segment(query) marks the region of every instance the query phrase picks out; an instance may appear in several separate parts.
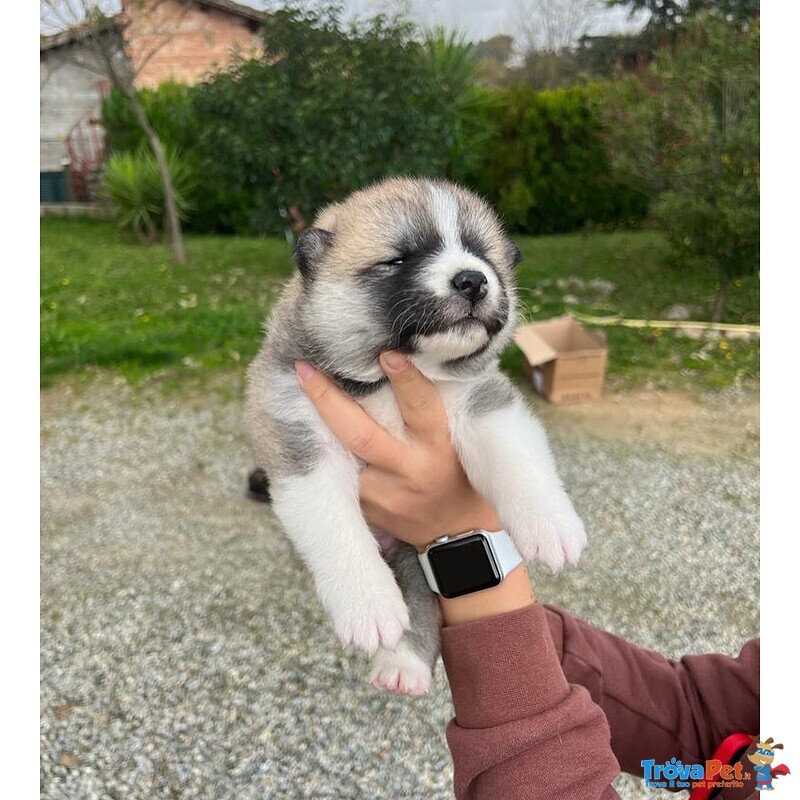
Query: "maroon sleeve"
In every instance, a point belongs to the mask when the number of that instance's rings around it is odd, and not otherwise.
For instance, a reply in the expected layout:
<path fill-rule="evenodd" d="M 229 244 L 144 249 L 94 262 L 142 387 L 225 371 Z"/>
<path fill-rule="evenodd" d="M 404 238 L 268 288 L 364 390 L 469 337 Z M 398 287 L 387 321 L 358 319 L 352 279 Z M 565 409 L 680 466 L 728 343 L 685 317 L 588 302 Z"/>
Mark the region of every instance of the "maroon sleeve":
<path fill-rule="evenodd" d="M 536 603 L 521 610 L 442 629 L 442 652 L 455 706 L 455 719 L 448 725 L 447 737 L 453 758 L 455 774 L 455 793 L 458 800 L 511 797 L 526 800 L 557 797 L 563 800 L 611 800 L 618 797 L 610 784 L 620 771 L 610 746 L 609 728 L 604 715 L 585 688 L 567 683 L 542 605 Z"/>
<path fill-rule="evenodd" d="M 623 771 L 642 775 L 641 760 L 654 759 L 659 764 L 676 757 L 686 763 L 702 763 L 713 755 L 722 740 L 733 733 L 758 734 L 760 707 L 760 643 L 757 639 L 747 642 L 737 658 L 714 654 L 685 656 L 677 661 L 669 660 L 659 653 L 641 648 L 619 637 L 595 628 L 557 608 L 546 606 L 546 615 L 553 641 L 559 653 L 567 681 L 587 687 L 593 700 L 603 709 L 611 730 L 611 745 Z"/>

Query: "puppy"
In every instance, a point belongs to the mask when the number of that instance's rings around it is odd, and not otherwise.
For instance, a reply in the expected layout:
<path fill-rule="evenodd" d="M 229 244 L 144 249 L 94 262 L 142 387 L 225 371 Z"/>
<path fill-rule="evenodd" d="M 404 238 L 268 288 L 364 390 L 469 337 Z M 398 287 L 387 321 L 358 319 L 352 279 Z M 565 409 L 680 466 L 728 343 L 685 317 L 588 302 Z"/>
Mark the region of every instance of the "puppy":
<path fill-rule="evenodd" d="M 520 257 L 491 208 L 476 195 L 450 181 L 392 177 L 321 210 L 313 226 L 299 236 L 294 254 L 299 272 L 288 282 L 267 323 L 265 343 L 248 371 L 247 414 L 260 465 L 268 474 L 275 513 L 314 577 L 318 594 L 341 641 L 375 654 L 371 681 L 378 687 L 409 694 L 427 692 L 439 646 L 438 605 L 427 584 L 413 548 L 398 542 L 386 558 L 361 512 L 358 496 L 359 461 L 333 437 L 300 387 L 293 368 L 302 359 L 329 375 L 379 423 L 402 439 L 404 424 L 377 358 L 381 350 L 405 351 L 422 373 L 435 382 L 447 411 L 452 439 L 471 484 L 491 502 L 525 560 L 541 560 L 555 571 L 577 559 L 585 543 L 585 530 L 559 480 L 544 431 L 512 384 L 499 372 L 498 355 L 511 340 L 516 322 L 515 267 Z"/>

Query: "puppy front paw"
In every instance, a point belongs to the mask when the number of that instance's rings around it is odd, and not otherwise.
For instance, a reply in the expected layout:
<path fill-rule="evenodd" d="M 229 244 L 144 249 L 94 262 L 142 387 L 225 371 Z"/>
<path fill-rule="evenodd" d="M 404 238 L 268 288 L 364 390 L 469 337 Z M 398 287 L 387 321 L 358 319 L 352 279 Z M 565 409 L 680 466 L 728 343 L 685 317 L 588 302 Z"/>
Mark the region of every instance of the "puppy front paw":
<path fill-rule="evenodd" d="M 432 673 L 430 668 L 411 648 L 405 640 L 401 640 L 395 649 L 380 648 L 375 657 L 369 680 L 376 689 L 404 695 L 418 696 L 427 693 L 432 679 Z"/>
<path fill-rule="evenodd" d="M 341 586 L 335 597 L 323 598 L 323 604 L 328 610 L 332 620 L 335 632 L 344 645 L 353 645 L 372 655 L 381 646 L 391 649 L 397 646 L 403 633 L 409 626 L 409 614 L 399 588 L 390 575 L 389 586 L 381 585 Z"/>
<path fill-rule="evenodd" d="M 545 515 L 534 515 L 525 521 L 524 529 L 516 532 L 512 531 L 512 537 L 526 562 L 536 560 L 545 564 L 555 573 L 561 570 L 565 563 L 576 564 L 587 541 L 583 524 L 575 512 L 570 510 L 566 513 L 557 513 Z"/>

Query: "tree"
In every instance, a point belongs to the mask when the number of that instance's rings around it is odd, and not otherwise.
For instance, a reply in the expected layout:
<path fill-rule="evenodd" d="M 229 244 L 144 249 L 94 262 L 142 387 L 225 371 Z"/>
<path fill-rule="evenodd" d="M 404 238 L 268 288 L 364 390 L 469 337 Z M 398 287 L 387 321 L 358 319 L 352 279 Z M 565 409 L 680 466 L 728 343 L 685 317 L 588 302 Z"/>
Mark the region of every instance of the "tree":
<path fill-rule="evenodd" d="M 616 92 L 609 95 L 603 109 L 608 146 L 617 175 L 651 198 L 653 217 L 665 231 L 682 265 L 715 270 L 719 287 L 710 313 L 714 321 L 720 320 L 733 279 L 757 271 L 759 263 L 759 29 L 758 19 L 740 29 L 720 15 L 705 15 L 687 23 L 675 46 L 666 46 L 656 52 L 654 62 L 637 75 L 618 82 Z"/>
<path fill-rule="evenodd" d="M 698 16 L 709 13 L 717 14 L 729 21 L 741 26 L 750 20 L 759 16 L 760 10 L 760 0 L 606 0 L 607 5 L 629 7 L 631 15 L 641 11 L 649 12 L 647 27 L 649 31 L 665 32 L 675 30 Z"/>
<path fill-rule="evenodd" d="M 516 40 L 522 56 L 522 65 L 515 71 L 517 80 L 521 79 L 539 89 L 554 88 L 572 83 L 578 78 L 578 71 L 574 54 L 574 47 L 579 40 L 588 33 L 602 6 L 598 0 L 516 0 L 512 16 L 516 33 Z"/>
<path fill-rule="evenodd" d="M 473 46 L 476 59 L 491 61 L 505 66 L 513 56 L 514 48 L 514 41 L 512 36 L 505 34 L 498 34 L 487 39 L 478 42 Z"/>
<path fill-rule="evenodd" d="M 588 35 L 581 37 L 575 56 L 579 70 L 590 75 L 607 76 L 620 72 L 631 72 L 641 69 L 651 61 L 656 50 L 667 45 L 675 45 L 684 27 L 699 16 L 705 14 L 716 14 L 741 30 L 759 16 L 760 0 L 605 0 L 606 5 L 612 7 L 627 7 L 631 18 L 639 19 L 643 12 L 646 16 L 644 27 L 637 33 L 622 34 Z"/>
<path fill-rule="evenodd" d="M 511 35 L 499 34 L 488 39 L 472 44 L 472 50 L 476 64 L 474 80 L 476 84 L 486 87 L 500 87 L 508 84 L 512 74 L 511 65 L 515 57 L 514 39 Z"/>
<path fill-rule="evenodd" d="M 541 52 L 555 54 L 573 46 L 584 35 L 588 33 L 601 8 L 599 0 L 516 0 L 513 13 L 513 21 L 522 53 Z"/>
<path fill-rule="evenodd" d="M 157 165 L 163 190 L 166 228 L 175 261 L 179 264 L 186 264 L 186 258 L 176 194 L 165 150 L 138 97 L 135 86 L 137 76 L 148 62 L 175 36 L 182 17 L 166 19 L 158 13 L 162 0 L 134 0 L 136 23 L 140 30 L 146 30 L 153 44 L 147 51 L 140 53 L 135 64 L 124 32 L 134 18 L 123 5 L 123 13 L 116 13 L 116 3 L 92 0 L 40 0 L 41 25 L 46 29 L 71 29 L 76 38 L 95 55 L 94 62 L 103 74 L 122 95 L 143 132 Z"/>

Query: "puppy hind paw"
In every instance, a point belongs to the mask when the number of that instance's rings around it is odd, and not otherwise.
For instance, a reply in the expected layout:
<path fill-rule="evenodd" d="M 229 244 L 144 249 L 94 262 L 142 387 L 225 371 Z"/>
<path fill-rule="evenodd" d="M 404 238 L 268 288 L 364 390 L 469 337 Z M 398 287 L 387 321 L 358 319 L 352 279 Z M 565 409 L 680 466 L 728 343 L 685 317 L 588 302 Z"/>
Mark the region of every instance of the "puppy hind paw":
<path fill-rule="evenodd" d="M 371 684 L 377 689 L 403 695 L 419 696 L 427 693 L 431 683 L 432 675 L 430 667 L 402 640 L 395 649 L 381 648 L 375 656 L 370 677 Z"/>
<path fill-rule="evenodd" d="M 380 646 L 390 648 L 396 647 L 404 632 L 409 626 L 409 617 L 408 610 L 398 589 L 397 594 L 383 595 L 360 600 L 354 599 L 331 614 L 335 632 L 344 645 L 353 645 L 371 654 L 375 653 Z"/>

